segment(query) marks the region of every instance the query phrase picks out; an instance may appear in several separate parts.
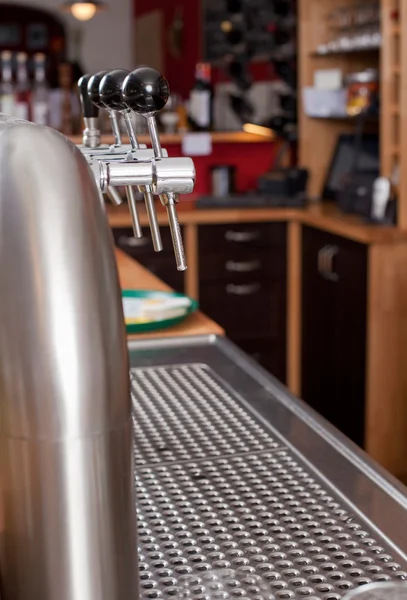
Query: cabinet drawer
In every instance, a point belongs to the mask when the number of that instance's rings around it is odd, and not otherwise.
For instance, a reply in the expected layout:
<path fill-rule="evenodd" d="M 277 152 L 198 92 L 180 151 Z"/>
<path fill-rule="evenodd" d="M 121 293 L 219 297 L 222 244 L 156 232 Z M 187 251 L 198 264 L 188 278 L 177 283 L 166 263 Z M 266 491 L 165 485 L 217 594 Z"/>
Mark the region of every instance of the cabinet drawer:
<path fill-rule="evenodd" d="M 276 344 L 271 338 L 258 338 L 254 339 L 234 340 L 237 345 L 263 367 L 266 369 L 284 384 L 286 381 L 286 350 L 285 345 Z"/>
<path fill-rule="evenodd" d="M 271 283 L 266 283 L 253 279 L 247 282 L 242 283 L 232 280 L 224 282 L 209 282 L 201 286 L 200 295 L 200 304 L 202 311 L 219 323 L 226 330 L 226 334 L 232 339 L 257 337 L 261 335 L 271 336 L 275 339 L 284 339 L 285 321 L 285 287 L 281 282 Z"/>
<path fill-rule="evenodd" d="M 286 227 L 285 223 L 232 223 L 234 224 L 199 226 L 199 248 L 200 252 L 214 251 L 220 248 L 241 249 L 247 251 L 248 249 L 265 248 L 284 245 L 286 238 Z"/>
<path fill-rule="evenodd" d="M 160 228 L 161 235 L 164 249 L 160 253 L 156 253 L 154 250 L 149 232 L 147 227 L 143 227 L 144 237 L 139 239 L 134 237 L 133 232 L 131 228 L 113 228 L 113 234 L 116 246 L 132 257 L 141 262 L 141 257 L 146 256 L 156 257 L 159 256 L 173 256 L 173 248 L 171 235 L 168 225 Z"/>
<path fill-rule="evenodd" d="M 251 250 L 246 252 L 241 249 L 234 249 L 227 247 L 216 253 L 201 252 L 199 259 L 199 267 L 200 279 L 204 281 L 217 280 L 229 280 L 232 276 L 234 280 L 244 281 L 256 279 L 260 281 L 285 278 L 286 268 L 286 251 L 285 247 L 270 249 L 259 249 L 256 251 Z"/>

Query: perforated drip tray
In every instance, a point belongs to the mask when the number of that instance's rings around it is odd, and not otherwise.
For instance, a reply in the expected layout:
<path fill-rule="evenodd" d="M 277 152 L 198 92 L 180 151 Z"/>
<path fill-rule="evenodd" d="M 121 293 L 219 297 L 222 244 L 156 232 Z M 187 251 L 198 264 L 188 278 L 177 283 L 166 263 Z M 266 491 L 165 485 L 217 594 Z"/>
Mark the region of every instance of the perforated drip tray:
<path fill-rule="evenodd" d="M 267 598 L 290 599 L 296 597 L 338 600 L 351 588 L 371 582 L 407 578 L 407 573 L 383 538 L 366 522 L 317 474 L 278 438 L 273 437 L 206 365 L 194 365 L 132 369 L 134 418 L 136 441 L 136 473 L 140 555 L 141 595 L 145 598 L 181 598 L 180 583 L 189 574 L 193 583 L 187 591 L 191 600 L 209 600 L 204 582 L 206 576 L 219 570 L 232 569 L 241 574 L 230 583 L 227 595 L 214 593 L 214 600 L 229 598 L 261 598 L 250 581 L 253 575 L 259 576 L 267 583 L 270 593 Z"/>

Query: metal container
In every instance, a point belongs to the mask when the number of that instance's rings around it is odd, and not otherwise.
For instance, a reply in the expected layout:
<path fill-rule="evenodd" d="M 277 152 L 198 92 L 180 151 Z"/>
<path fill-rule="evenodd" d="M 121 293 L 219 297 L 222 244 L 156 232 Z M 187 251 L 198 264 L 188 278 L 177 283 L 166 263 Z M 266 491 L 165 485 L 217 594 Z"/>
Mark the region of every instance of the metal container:
<path fill-rule="evenodd" d="M 229 195 L 235 192 L 235 174 L 236 170 L 234 166 L 228 165 L 217 165 L 211 168 L 212 195 L 219 197 L 224 197 Z"/>
<path fill-rule="evenodd" d="M 131 413 L 127 352 L 122 305 L 113 245 L 103 206 L 91 172 L 80 152 L 61 135 L 51 130 L 25 123 L 15 123 L 2 119 L 0 123 L 0 321 L 0 595 L 2 600 L 134 600 L 138 597 L 136 536 L 133 482 Z"/>

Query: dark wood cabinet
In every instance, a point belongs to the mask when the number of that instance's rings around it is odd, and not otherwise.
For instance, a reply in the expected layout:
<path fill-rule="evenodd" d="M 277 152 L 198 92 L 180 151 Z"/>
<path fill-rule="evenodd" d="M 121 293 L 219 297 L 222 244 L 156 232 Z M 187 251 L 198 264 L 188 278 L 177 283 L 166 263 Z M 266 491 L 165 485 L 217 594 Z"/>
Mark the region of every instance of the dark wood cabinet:
<path fill-rule="evenodd" d="M 364 446 L 366 355 L 367 292 L 367 246 L 309 227 L 303 227 L 302 260 L 302 398 L 357 444 Z"/>
<path fill-rule="evenodd" d="M 286 382 L 286 258 L 287 254 L 286 223 L 240 223 L 200 226 L 198 231 L 199 259 L 199 298 L 202 311 L 221 325 L 225 330 L 227 336 L 280 380 Z"/>

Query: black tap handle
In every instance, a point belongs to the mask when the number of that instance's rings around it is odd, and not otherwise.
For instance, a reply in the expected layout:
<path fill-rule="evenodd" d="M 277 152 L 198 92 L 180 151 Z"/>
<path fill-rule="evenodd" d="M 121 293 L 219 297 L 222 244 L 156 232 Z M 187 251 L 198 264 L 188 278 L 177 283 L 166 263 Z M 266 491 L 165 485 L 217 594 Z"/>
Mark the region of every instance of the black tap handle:
<path fill-rule="evenodd" d="M 84 75 L 79 79 L 78 83 L 78 87 L 81 105 L 84 118 L 97 118 L 99 114 L 99 108 L 92 103 L 89 96 L 87 87 L 91 75 Z"/>
<path fill-rule="evenodd" d="M 123 111 L 127 109 L 127 106 L 123 102 L 121 90 L 123 82 L 129 73 L 129 71 L 121 69 L 117 69 L 109 72 L 102 78 L 99 88 L 100 98 L 104 105 L 112 110 Z"/>
<path fill-rule="evenodd" d="M 161 110 L 166 104 L 170 94 L 170 90 L 168 82 L 158 70 L 148 67 L 140 67 L 129 74 L 124 81 L 122 88 L 122 96 L 123 100 L 128 107 L 139 114 L 147 115 L 151 115 Z"/>
<path fill-rule="evenodd" d="M 104 76 L 109 73 L 108 69 L 97 73 L 91 76 L 88 81 L 87 88 L 88 95 L 91 101 L 96 107 L 101 108 L 107 108 L 101 100 L 99 90 L 100 83 Z"/>

